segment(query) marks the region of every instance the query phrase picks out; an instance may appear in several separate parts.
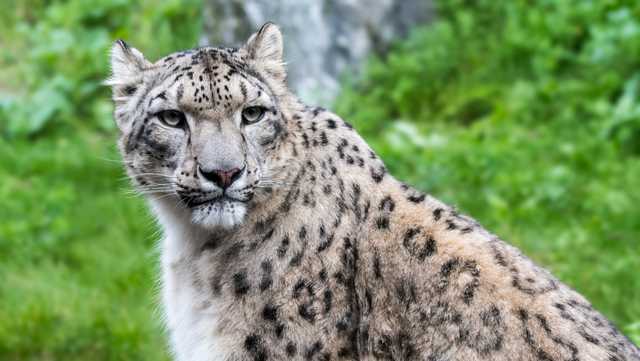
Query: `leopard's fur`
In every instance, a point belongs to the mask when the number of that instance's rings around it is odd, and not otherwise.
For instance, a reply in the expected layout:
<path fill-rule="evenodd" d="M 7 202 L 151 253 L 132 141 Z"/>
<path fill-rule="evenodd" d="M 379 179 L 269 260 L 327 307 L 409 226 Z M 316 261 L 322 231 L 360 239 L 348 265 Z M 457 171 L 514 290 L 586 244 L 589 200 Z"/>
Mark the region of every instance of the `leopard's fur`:
<path fill-rule="evenodd" d="M 439 201 L 393 178 L 377 155 L 349 124 L 325 109 L 303 106 L 286 88 L 281 34 L 274 24 L 267 24 L 240 49 L 203 48 L 172 54 L 153 64 L 122 42 L 115 43 L 112 56 L 115 117 L 121 132 L 120 147 L 129 176 L 148 198 L 163 228 L 162 255 L 163 302 L 173 351 L 177 360 L 431 360 L 435 361 L 506 360 L 640 360 L 640 351 L 585 299 L 472 220 Z M 229 167 L 244 163 L 246 171 L 227 191 L 231 198 L 193 206 L 193 201 L 221 196 L 222 190 L 206 180 L 197 167 Z M 183 128 L 173 128 L 161 123 L 155 113 L 162 108 L 175 108 L 187 115 Z M 254 125 L 241 122 L 242 108 L 257 101 L 267 109 L 263 119 Z"/>

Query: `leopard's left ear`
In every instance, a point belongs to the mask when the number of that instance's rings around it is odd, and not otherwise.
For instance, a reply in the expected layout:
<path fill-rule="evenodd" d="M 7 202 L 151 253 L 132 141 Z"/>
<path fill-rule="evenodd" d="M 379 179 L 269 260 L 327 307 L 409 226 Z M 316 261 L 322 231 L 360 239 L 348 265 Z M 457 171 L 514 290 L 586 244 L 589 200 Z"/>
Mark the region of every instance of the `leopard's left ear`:
<path fill-rule="evenodd" d="M 249 38 L 244 48 L 246 50 L 250 64 L 260 72 L 265 73 L 269 76 L 282 81 L 286 78 L 286 70 L 283 55 L 283 39 L 282 34 L 278 26 L 270 22 L 268 22 L 261 27 L 258 31 Z"/>

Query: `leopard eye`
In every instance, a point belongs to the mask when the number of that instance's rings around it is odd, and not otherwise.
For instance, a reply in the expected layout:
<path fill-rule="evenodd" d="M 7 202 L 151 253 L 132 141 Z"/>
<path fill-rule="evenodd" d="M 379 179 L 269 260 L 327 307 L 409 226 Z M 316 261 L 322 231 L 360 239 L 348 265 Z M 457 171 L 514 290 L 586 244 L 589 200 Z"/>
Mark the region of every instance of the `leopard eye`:
<path fill-rule="evenodd" d="M 185 126 L 186 122 L 186 118 L 183 112 L 176 110 L 162 110 L 154 115 L 163 123 L 168 126 L 177 128 L 181 128 Z"/>
<path fill-rule="evenodd" d="M 242 122 L 246 125 L 257 123 L 259 121 L 263 118 L 266 111 L 265 107 L 257 106 L 246 107 L 242 112 Z"/>

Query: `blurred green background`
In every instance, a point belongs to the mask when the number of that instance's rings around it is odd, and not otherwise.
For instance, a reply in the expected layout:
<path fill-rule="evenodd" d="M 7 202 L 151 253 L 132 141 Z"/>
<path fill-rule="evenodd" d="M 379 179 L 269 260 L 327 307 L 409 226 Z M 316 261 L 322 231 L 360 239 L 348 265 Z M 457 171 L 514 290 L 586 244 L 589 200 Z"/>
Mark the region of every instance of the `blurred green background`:
<path fill-rule="evenodd" d="M 636 342 L 640 343 L 640 2 L 623 0 L 541 1 L 437 0 L 437 21 L 413 31 L 408 39 L 397 44 L 384 59 L 372 59 L 362 80 L 345 80 L 343 94 L 333 108 L 356 127 L 385 160 L 394 175 L 459 207 L 582 293 Z M 44 1 L 30 0 L 9 4 L 0 14 L 0 360 L 158 360 L 169 359 L 157 307 L 157 229 L 142 200 L 131 195 L 115 147 L 116 131 L 111 121 L 110 91 L 99 84 L 108 74 L 108 49 L 113 39 L 125 38 L 152 59 L 179 49 L 194 47 L 201 35 L 201 1 L 153 0 Z"/>

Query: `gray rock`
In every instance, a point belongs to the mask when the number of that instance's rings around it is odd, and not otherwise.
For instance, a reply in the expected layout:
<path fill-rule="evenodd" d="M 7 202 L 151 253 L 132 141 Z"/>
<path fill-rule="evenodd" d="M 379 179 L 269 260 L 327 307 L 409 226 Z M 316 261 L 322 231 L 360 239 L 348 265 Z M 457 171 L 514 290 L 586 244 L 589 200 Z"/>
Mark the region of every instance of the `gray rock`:
<path fill-rule="evenodd" d="M 306 102 L 312 104 L 329 105 L 338 94 L 340 76 L 358 76 L 368 56 L 374 53 L 383 54 L 393 41 L 405 36 L 414 25 L 429 21 L 434 13 L 432 0 L 283 0 L 279 1 L 257 0 L 206 0 L 204 16 L 205 27 L 201 45 L 214 45 L 239 46 L 257 29 L 265 22 L 271 21 L 281 26 L 285 39 L 285 56 L 287 60 L 290 87 Z"/>

